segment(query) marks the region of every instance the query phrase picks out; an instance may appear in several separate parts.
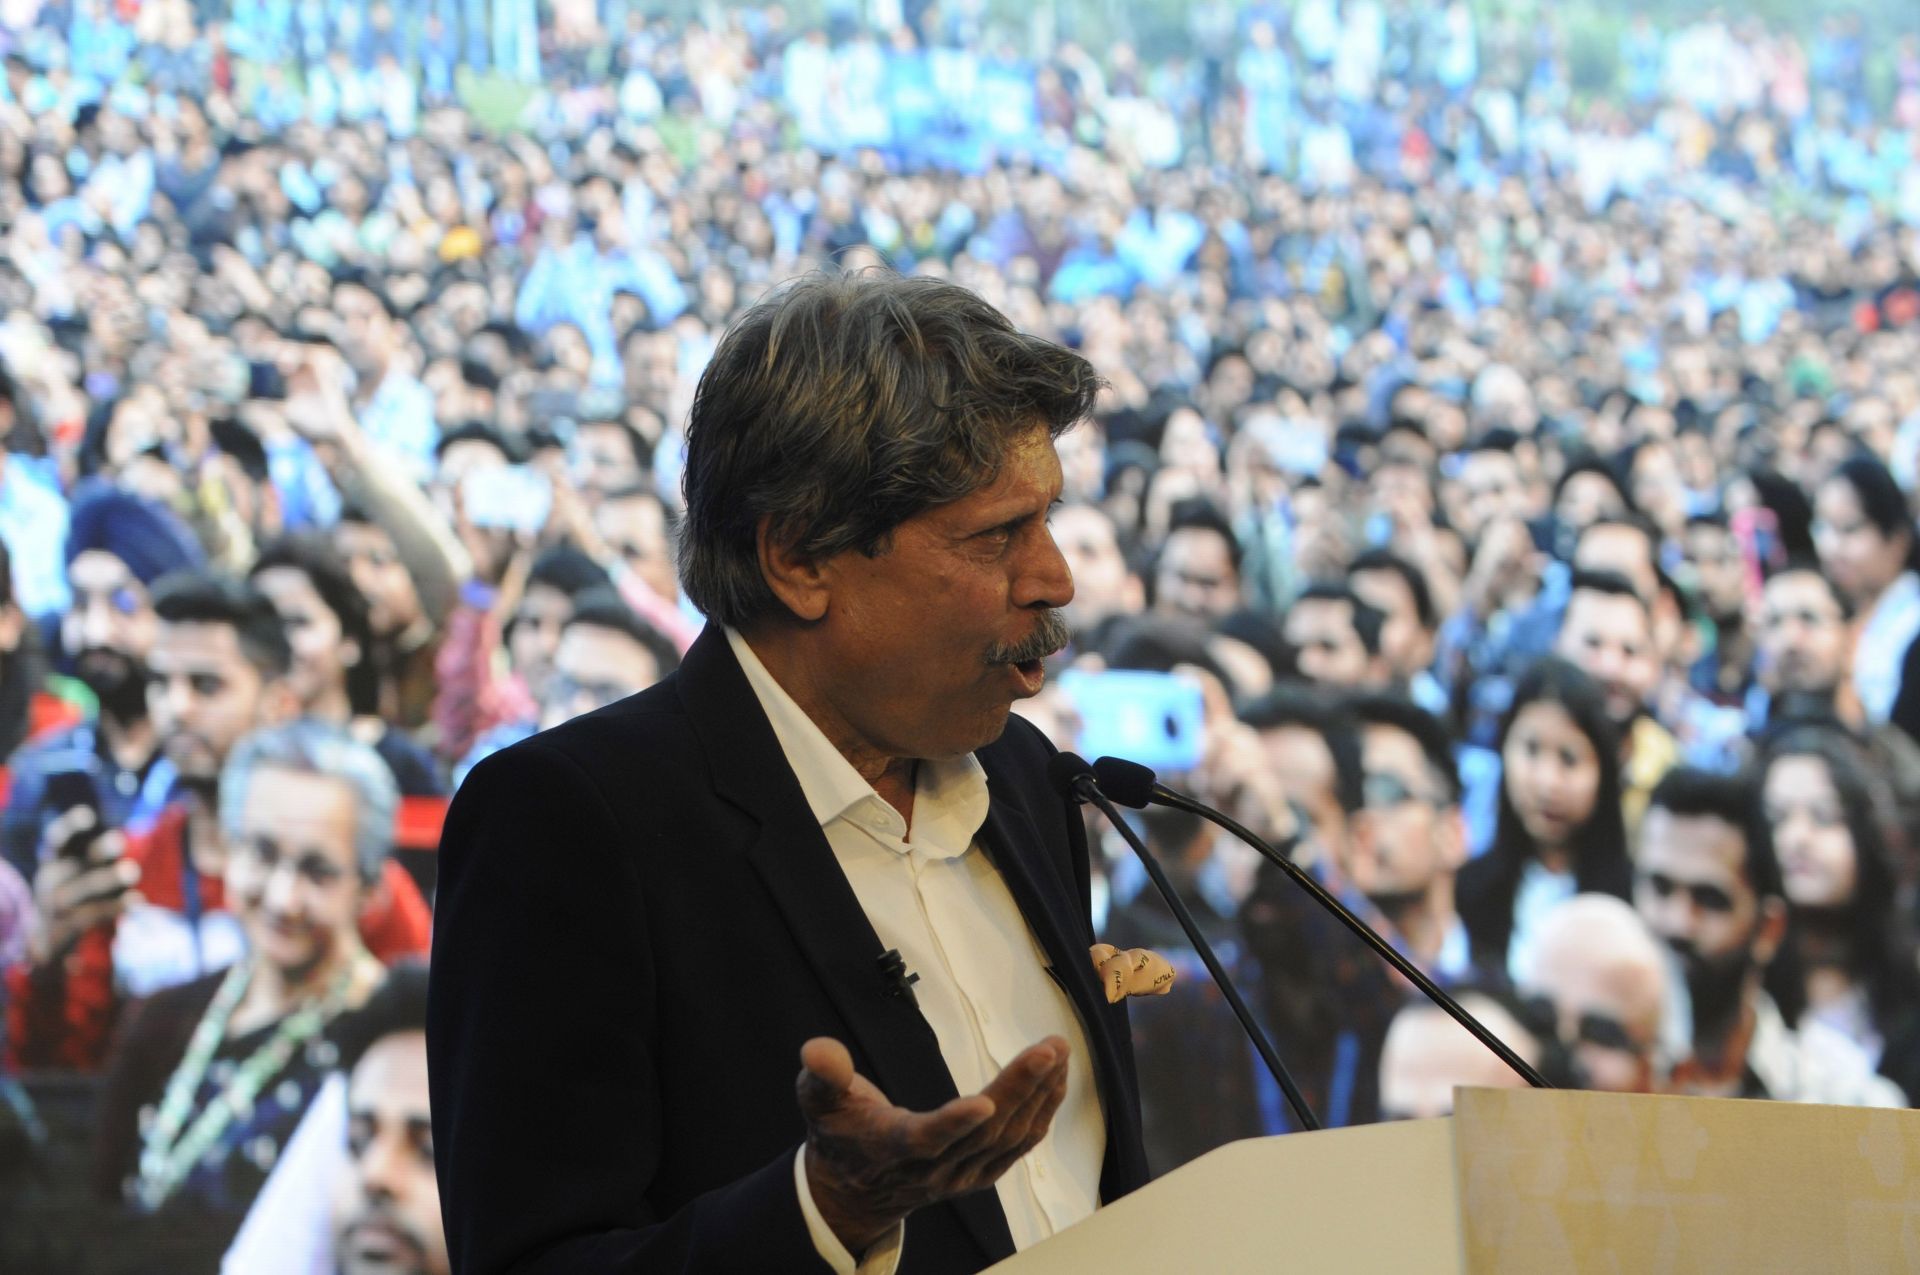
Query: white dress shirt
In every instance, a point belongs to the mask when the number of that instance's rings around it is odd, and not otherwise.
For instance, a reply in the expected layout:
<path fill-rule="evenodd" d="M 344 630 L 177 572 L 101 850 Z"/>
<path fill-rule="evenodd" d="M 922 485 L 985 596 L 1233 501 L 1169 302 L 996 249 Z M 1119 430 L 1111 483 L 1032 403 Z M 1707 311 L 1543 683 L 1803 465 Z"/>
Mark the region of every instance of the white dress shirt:
<path fill-rule="evenodd" d="M 1049 962 L 1000 875 L 976 840 L 990 807 L 986 774 L 975 757 L 922 761 L 918 767 L 911 825 L 872 788 L 777 682 L 739 634 L 729 628 L 728 640 L 846 877 L 883 947 L 898 950 L 908 970 L 920 975 L 914 993 L 960 1095 L 979 1092 L 1024 1049 L 1049 1035 L 1060 1035 L 1071 1046 L 1066 1097 L 1043 1141 L 1000 1179 L 995 1188 L 1016 1248 L 1025 1249 L 1088 1216 L 1097 1207 L 1106 1129 L 1086 1036 L 1069 997 L 1048 973 Z M 807 1188 L 803 1151 L 795 1162 L 796 1189 L 818 1251 L 842 1275 L 887 1275 L 899 1261 L 902 1230 L 874 1247 L 858 1265 L 822 1220 Z"/>

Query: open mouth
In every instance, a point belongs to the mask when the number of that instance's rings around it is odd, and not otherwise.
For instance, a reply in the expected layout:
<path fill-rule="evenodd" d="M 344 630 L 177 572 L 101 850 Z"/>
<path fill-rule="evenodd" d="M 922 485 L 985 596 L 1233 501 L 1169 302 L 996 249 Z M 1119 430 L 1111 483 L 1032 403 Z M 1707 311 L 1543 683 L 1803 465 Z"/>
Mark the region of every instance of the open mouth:
<path fill-rule="evenodd" d="M 1005 666 L 1013 672 L 1020 685 L 1023 698 L 1038 694 L 1044 685 L 1045 679 L 1044 661 L 1039 658 L 1013 662 Z"/>

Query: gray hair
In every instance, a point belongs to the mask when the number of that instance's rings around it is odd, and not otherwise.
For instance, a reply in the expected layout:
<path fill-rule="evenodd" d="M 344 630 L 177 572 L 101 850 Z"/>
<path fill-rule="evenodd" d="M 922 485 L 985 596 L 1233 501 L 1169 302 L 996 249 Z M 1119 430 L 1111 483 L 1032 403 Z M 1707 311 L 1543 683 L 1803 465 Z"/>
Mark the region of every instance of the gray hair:
<path fill-rule="evenodd" d="M 1084 357 L 1051 341 L 1020 333 L 1004 315 L 964 288 L 940 280 L 869 271 L 808 275 L 759 302 L 726 333 L 700 382 L 687 426 L 686 517 L 677 557 L 685 593 L 710 618 L 736 627 L 784 609 L 760 570 L 758 530 L 765 519 L 774 538 L 817 562 L 853 548 L 872 556 L 885 551 L 891 530 L 915 515 L 991 484 L 1016 440 L 1038 427 L 1055 437 L 1088 414 L 1102 382 Z"/>
<path fill-rule="evenodd" d="M 229 839 L 239 836 L 248 790 L 257 769 L 264 767 L 321 776 L 345 782 L 354 791 L 354 833 L 356 858 L 362 879 L 369 883 L 377 880 L 392 849 L 399 793 L 390 768 L 375 750 L 352 736 L 344 728 L 312 719 L 300 719 L 286 724 L 259 729 L 243 737 L 231 750 L 220 775 L 219 809 L 222 831 Z"/>

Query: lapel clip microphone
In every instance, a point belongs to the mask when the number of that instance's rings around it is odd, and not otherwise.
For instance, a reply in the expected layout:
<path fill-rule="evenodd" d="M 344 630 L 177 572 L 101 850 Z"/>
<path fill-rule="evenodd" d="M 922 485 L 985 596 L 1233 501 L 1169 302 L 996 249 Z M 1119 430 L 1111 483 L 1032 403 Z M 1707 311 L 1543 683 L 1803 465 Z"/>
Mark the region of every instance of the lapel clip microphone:
<path fill-rule="evenodd" d="M 920 976 L 907 970 L 904 959 L 897 949 L 888 949 L 876 959 L 881 972 L 889 986 L 889 994 L 903 998 L 917 1007 L 917 1000 L 911 985 L 919 980 Z"/>

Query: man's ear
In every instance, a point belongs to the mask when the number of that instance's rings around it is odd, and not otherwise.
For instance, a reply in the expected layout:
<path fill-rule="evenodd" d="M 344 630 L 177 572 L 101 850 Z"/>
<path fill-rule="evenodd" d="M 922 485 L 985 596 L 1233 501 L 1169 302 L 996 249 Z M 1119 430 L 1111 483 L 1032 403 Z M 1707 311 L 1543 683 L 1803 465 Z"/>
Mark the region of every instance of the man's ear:
<path fill-rule="evenodd" d="M 1770 965 L 1778 952 L 1786 933 L 1788 922 L 1788 909 L 1784 900 L 1774 895 L 1759 899 L 1757 928 L 1750 949 L 1755 966 L 1762 969 Z"/>
<path fill-rule="evenodd" d="M 819 621 L 827 614 L 830 597 L 831 572 L 826 562 L 800 554 L 796 546 L 775 536 L 770 518 L 762 518 L 756 530 L 756 545 L 763 578 L 776 596 L 796 618 L 806 622 Z"/>

